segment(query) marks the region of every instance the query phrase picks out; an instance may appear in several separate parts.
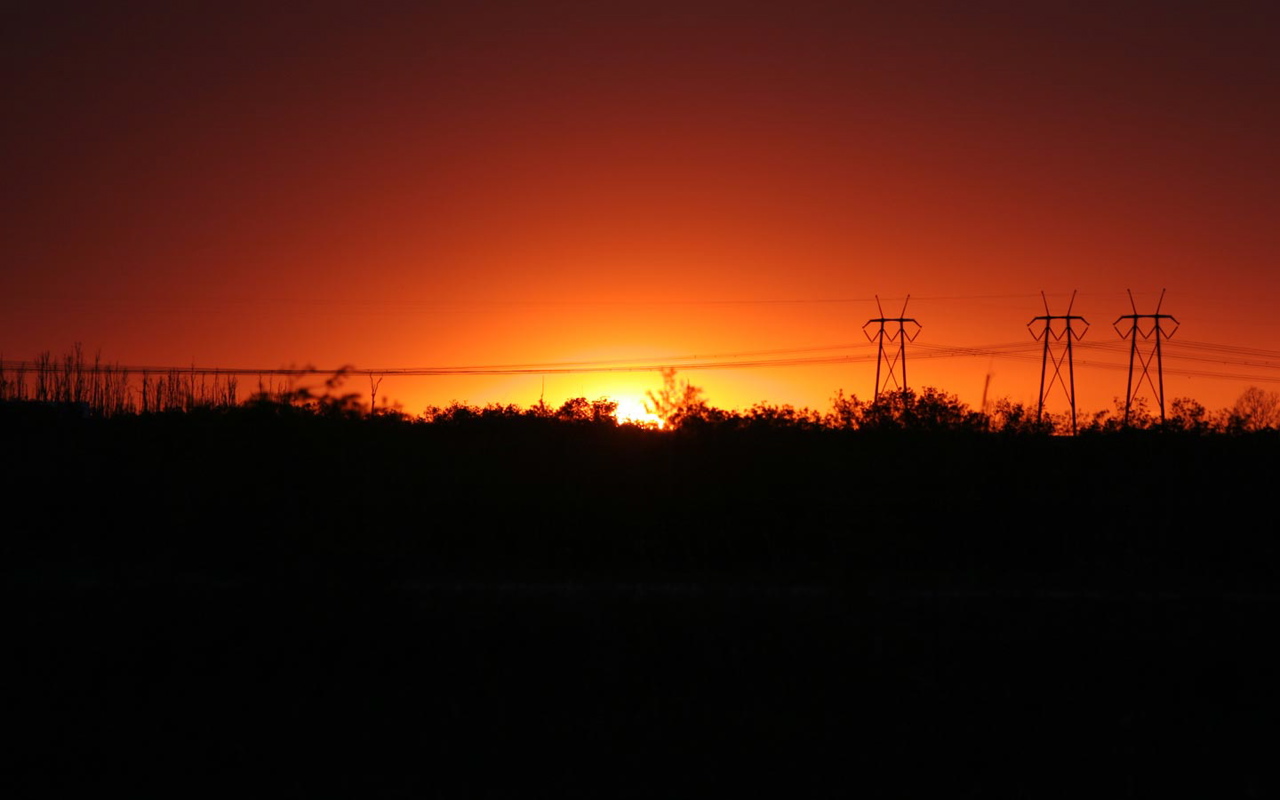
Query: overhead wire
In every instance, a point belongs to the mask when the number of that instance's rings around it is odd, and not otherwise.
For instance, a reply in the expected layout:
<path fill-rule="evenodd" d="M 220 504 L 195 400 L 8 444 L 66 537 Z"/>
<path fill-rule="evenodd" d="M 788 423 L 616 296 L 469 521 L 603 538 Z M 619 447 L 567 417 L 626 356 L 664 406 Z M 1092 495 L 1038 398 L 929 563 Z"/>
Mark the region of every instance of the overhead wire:
<path fill-rule="evenodd" d="M 378 376 L 474 376 L 631 372 L 655 372 L 667 369 L 700 370 L 783 368 L 872 362 L 880 358 L 875 341 L 645 358 L 533 362 L 445 366 L 318 369 L 314 366 L 265 368 L 134 365 L 105 364 L 98 367 L 86 365 L 79 368 L 85 372 L 104 369 L 135 374 L 159 374 L 261 376 L 294 377 L 323 374 L 338 374 Z M 1167 374 L 1215 379 L 1280 382 L 1280 351 L 1213 343 L 1171 340 L 1163 343 L 1162 358 L 1176 363 L 1163 367 Z M 1034 340 L 974 346 L 962 346 L 915 342 L 909 344 L 912 359 L 967 358 L 993 358 L 1035 362 L 1042 359 L 1043 344 Z M 1128 364 L 1087 357 L 1088 353 L 1123 355 L 1131 349 L 1131 343 L 1122 340 L 1077 342 L 1073 346 L 1087 356 L 1075 360 L 1076 367 L 1088 369 L 1127 370 Z M 58 362 L 0 360 L 0 370 L 15 372 L 35 372 L 44 369 L 63 369 Z M 1215 363 L 1226 367 L 1245 368 L 1256 372 L 1222 372 L 1176 366 L 1181 362 Z M 833 355 L 811 355 L 833 351 L 843 351 Z"/>

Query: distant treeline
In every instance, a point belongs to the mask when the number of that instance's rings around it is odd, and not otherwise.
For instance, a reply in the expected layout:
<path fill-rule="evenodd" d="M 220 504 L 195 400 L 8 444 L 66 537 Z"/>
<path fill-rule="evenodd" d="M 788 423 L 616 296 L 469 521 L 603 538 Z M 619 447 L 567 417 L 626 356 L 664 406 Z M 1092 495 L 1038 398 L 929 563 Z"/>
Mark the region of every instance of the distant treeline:
<path fill-rule="evenodd" d="M 663 370 L 663 387 L 647 392 L 646 407 L 658 421 L 619 419 L 617 403 L 609 398 L 571 398 L 556 406 L 541 400 L 529 407 L 498 403 L 479 406 L 457 402 L 444 406 L 430 406 L 417 416 L 376 401 L 377 383 L 372 383 L 368 402 L 359 392 L 342 392 L 348 374 L 340 370 L 316 386 L 299 386 L 293 379 L 264 383 L 260 378 L 254 391 L 245 391 L 236 373 L 179 370 L 133 373 L 96 355 L 89 361 L 80 345 L 61 357 L 42 352 L 33 363 L 6 368 L 0 361 L 0 401 L 12 407 L 33 406 L 84 417 L 111 417 L 120 415 L 252 409 L 350 419 L 377 418 L 381 420 L 444 425 L 514 423 L 519 420 L 598 424 L 658 430 L 735 429 L 968 431 L 1021 434 L 1101 433 L 1126 429 L 1160 430 L 1196 434 L 1237 434 L 1280 428 L 1280 393 L 1249 387 L 1230 408 L 1210 410 L 1192 398 L 1174 398 L 1162 415 L 1140 396 L 1127 408 L 1118 397 L 1114 409 L 1083 413 L 1074 424 L 1069 413 L 1044 411 L 1004 397 L 977 411 L 953 395 L 933 387 L 890 392 L 868 401 L 837 391 L 827 411 L 761 402 L 741 411 L 717 408 L 705 400 L 702 389 L 677 376 L 673 369 Z"/>
<path fill-rule="evenodd" d="M 84 570 L 97 577 L 118 570 L 162 577 L 189 573 L 230 579 L 303 580 L 313 572 L 369 580 L 694 580 L 843 581 L 861 575 L 927 574 L 948 581 L 1119 586 L 1141 579 L 1164 585 L 1266 585 L 1275 578 L 1277 540 L 1267 527 L 1280 455 L 1280 432 L 1205 435 L 1125 429 L 1073 437 L 988 431 L 982 418 L 938 393 L 922 392 L 899 405 L 846 403 L 848 427 L 834 430 L 821 419 L 766 406 L 717 419 L 685 418 L 672 433 L 612 422 L 609 403 L 568 402 L 554 409 L 449 407 L 427 419 L 388 415 L 358 417 L 266 400 L 231 408 L 87 418 L 50 404 L 0 404 L 0 481 L 8 501 L 3 544 L 11 570 Z"/>

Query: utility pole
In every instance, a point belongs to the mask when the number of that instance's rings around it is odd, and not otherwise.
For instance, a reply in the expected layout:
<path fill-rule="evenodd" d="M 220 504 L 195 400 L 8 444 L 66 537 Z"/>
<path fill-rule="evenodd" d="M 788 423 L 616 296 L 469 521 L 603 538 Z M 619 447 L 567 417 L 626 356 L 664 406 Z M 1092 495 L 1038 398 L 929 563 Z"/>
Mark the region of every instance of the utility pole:
<path fill-rule="evenodd" d="M 1071 314 L 1076 294 L 1074 290 L 1066 315 L 1051 315 L 1044 292 L 1041 292 L 1046 314 L 1034 318 L 1027 324 L 1029 329 L 1035 322 L 1044 322 L 1043 329 L 1038 332 L 1032 330 L 1033 339 L 1044 342 L 1037 420 L 1042 420 L 1046 397 L 1056 384 L 1062 387 L 1067 396 L 1071 413 L 1071 429 L 1073 436 L 1077 431 L 1077 411 L 1073 363 L 1073 341 L 1081 340 L 1090 323 L 1081 316 Z M 1086 327 L 1078 332 L 1072 326 L 1073 320 L 1079 320 Z M 1064 360 L 1067 367 L 1067 381 L 1063 381 L 1061 371 Z M 1053 375 L 1046 387 L 1046 376 L 1050 364 L 1053 369 Z M 1061 342 L 1062 346 L 1054 353 L 1053 342 Z M 1054 321 L 1062 321 L 1061 329 L 1055 329 Z"/>
<path fill-rule="evenodd" d="M 914 341 L 922 326 L 914 319 L 903 316 L 910 297 L 908 293 L 898 318 L 886 318 L 877 294 L 876 298 L 877 306 L 881 316 L 867 321 L 862 328 L 868 340 L 878 344 L 875 393 L 874 398 L 878 400 L 883 391 L 887 390 L 890 383 L 904 394 L 908 391 L 905 344 Z M 867 329 L 874 324 L 879 326 L 873 334 Z M 896 352 L 893 352 L 893 342 L 897 343 Z M 913 326 L 908 333 L 907 324 Z M 882 382 L 882 365 L 884 369 Z M 886 341 L 890 346 L 886 348 Z"/>
<path fill-rule="evenodd" d="M 1131 291 L 1128 291 L 1133 314 L 1118 317 L 1113 326 L 1122 338 L 1127 338 L 1131 341 L 1129 364 L 1128 385 L 1125 404 L 1125 425 L 1129 423 L 1132 402 L 1145 379 L 1155 395 L 1159 406 L 1161 423 L 1165 423 L 1165 403 L 1163 379 L 1161 341 L 1172 337 L 1180 324 L 1173 316 L 1159 313 L 1166 290 L 1162 289 L 1155 313 L 1138 315 Z M 1166 331 L 1160 323 L 1167 319 L 1173 321 L 1174 329 Z M 1131 320 L 1128 331 L 1122 331 L 1119 326 L 1120 320 Z M 1138 347 L 1139 338 L 1152 342 L 1144 351 Z M 1152 382 L 1150 371 L 1152 361 L 1155 361 L 1156 383 Z M 1140 366 L 1141 370 L 1135 387 L 1135 362 Z M 1149 327 L 1144 328 L 1142 320 L 1150 320 Z"/>

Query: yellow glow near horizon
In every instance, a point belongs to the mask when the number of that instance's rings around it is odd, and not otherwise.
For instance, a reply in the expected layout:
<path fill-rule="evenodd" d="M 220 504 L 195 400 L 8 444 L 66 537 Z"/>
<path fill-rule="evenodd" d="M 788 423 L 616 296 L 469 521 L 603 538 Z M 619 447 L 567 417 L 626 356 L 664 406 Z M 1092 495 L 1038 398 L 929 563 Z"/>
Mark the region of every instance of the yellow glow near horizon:
<path fill-rule="evenodd" d="M 646 410 L 642 401 L 630 396 L 612 397 L 617 403 L 616 417 L 619 423 L 629 423 L 645 425 L 652 424 L 662 427 L 663 423 L 660 418 Z"/>

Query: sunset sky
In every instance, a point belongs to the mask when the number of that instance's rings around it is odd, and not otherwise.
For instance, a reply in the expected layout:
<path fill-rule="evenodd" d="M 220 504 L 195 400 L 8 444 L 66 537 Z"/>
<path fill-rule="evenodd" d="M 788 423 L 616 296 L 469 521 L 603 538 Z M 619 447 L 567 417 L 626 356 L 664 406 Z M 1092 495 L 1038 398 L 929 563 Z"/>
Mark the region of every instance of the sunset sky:
<path fill-rule="evenodd" d="M 598 363 L 615 367 L 828 357 L 825 363 L 682 372 L 728 409 L 763 401 L 827 408 L 834 391 L 870 396 L 876 362 L 862 323 L 903 308 L 924 326 L 908 355 L 910 385 L 942 387 L 977 405 L 989 375 L 991 396 L 1035 402 L 1041 365 L 1026 322 L 1044 312 L 1040 291 L 1059 315 L 1077 289 L 1074 311 L 1092 324 L 1076 357 L 1081 408 L 1106 409 L 1125 386 L 1125 350 L 1111 322 L 1130 311 L 1127 289 L 1145 314 L 1158 302 L 1182 324 L 1166 349 L 1166 393 L 1225 407 L 1249 384 L 1280 390 L 1280 5 L 1257 2 L 483 2 L 20 2 L 7 4 L 0 27 L 4 112 L 0 117 L 0 354 L 8 361 L 82 345 L 119 364 L 258 368 L 295 366 L 383 368 Z M 517 374 L 388 378 L 381 389 L 414 414 L 430 403 L 559 402 L 570 396 L 637 398 L 661 382 L 656 371 L 538 373 L 539 365 Z M 988 349 L 1017 343 L 1022 359 Z"/>

